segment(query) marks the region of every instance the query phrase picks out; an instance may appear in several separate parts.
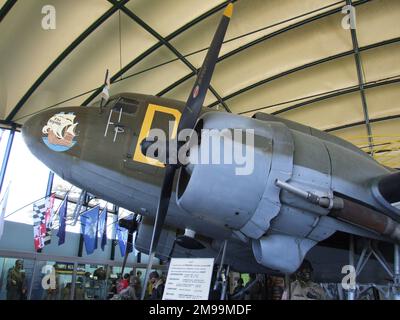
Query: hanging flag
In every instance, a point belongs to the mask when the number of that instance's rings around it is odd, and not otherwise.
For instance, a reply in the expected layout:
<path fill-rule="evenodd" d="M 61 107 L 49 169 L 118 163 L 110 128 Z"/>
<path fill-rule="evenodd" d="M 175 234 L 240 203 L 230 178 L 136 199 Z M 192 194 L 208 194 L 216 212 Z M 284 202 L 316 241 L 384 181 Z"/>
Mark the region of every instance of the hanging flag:
<path fill-rule="evenodd" d="M 79 196 L 79 198 L 75 207 L 73 214 L 73 221 L 72 225 L 75 226 L 78 221 L 78 220 L 80 216 L 82 206 L 87 195 L 87 191 L 83 190 L 82 190 Z"/>
<path fill-rule="evenodd" d="M 51 239 L 51 218 L 53 210 L 54 202 L 54 194 L 51 196 L 38 201 L 33 204 L 33 218 L 34 240 L 34 245 L 36 251 L 43 248 L 46 245 L 50 243 Z"/>
<path fill-rule="evenodd" d="M 50 244 L 51 240 L 52 230 L 53 225 L 54 209 L 55 193 L 53 193 L 47 198 L 46 207 L 45 220 L 46 230 L 44 238 L 45 242 L 45 245 Z"/>
<path fill-rule="evenodd" d="M 122 257 L 125 255 L 127 238 L 128 238 L 128 230 L 124 228 L 120 227 L 117 223 L 117 228 L 116 233 L 120 250 L 121 255 Z"/>
<path fill-rule="evenodd" d="M 94 249 L 95 251 L 98 247 L 99 229 L 100 211 L 100 207 L 99 206 L 99 210 L 97 218 L 96 226 L 95 230 L 96 234 L 94 245 Z"/>
<path fill-rule="evenodd" d="M 58 244 L 59 246 L 63 244 L 64 244 L 65 240 L 66 230 L 66 219 L 67 213 L 68 197 L 68 193 L 66 193 L 65 197 L 59 209 L 59 213 L 58 211 L 59 217 L 59 228 L 57 234 L 58 239 L 59 237 Z"/>
<path fill-rule="evenodd" d="M 85 248 L 88 255 L 92 254 L 96 248 L 98 228 L 99 212 L 99 206 L 97 206 L 83 213 L 80 218 L 81 222 L 82 229 L 82 233 L 84 237 Z"/>
<path fill-rule="evenodd" d="M 131 252 L 133 247 L 132 244 L 128 244 L 127 242 L 128 238 L 128 229 L 121 227 L 117 222 L 117 230 L 116 228 L 117 237 L 119 245 L 120 251 L 122 257 L 125 256 L 126 248 L 127 244 L 128 246 L 128 253 Z M 132 220 L 133 218 L 133 216 L 131 214 L 130 216 L 123 218 L 127 220 Z"/>
<path fill-rule="evenodd" d="M 2 236 L 4 229 L 4 223 L 6 208 L 8 199 L 10 184 L 9 184 L 5 192 L 0 204 L 0 240 Z"/>
<path fill-rule="evenodd" d="M 108 100 L 110 96 L 109 94 L 110 84 L 109 72 L 107 68 L 106 74 L 104 86 L 102 91 L 100 95 L 101 98 L 104 99 L 105 104 Z"/>
<path fill-rule="evenodd" d="M 46 199 L 43 199 L 38 201 L 33 204 L 33 219 L 34 239 L 34 243 L 35 249 L 36 251 L 44 247 L 44 238 L 46 233 L 45 216 L 47 210 L 46 205 Z"/>
<path fill-rule="evenodd" d="M 99 234 L 101 241 L 101 248 L 103 252 L 104 250 L 104 248 L 107 242 L 107 205 L 106 205 L 100 214 L 99 221 Z"/>

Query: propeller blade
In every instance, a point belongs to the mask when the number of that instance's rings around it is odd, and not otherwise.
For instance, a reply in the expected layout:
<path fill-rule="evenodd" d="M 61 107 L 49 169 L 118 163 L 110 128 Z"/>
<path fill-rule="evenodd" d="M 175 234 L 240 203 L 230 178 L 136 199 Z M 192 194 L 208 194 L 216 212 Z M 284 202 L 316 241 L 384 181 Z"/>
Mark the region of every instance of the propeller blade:
<path fill-rule="evenodd" d="M 176 167 L 172 165 L 167 165 L 166 168 L 165 175 L 161 191 L 160 199 L 159 200 L 156 218 L 151 242 L 150 252 L 154 252 L 158 242 L 168 209 L 172 190 Z"/>
<path fill-rule="evenodd" d="M 124 275 L 125 265 L 126 267 L 127 259 L 129 254 L 128 247 L 128 242 L 125 249 L 125 253 L 122 267 L 121 274 L 121 279 L 123 279 Z"/>
<path fill-rule="evenodd" d="M 157 211 L 150 247 L 149 254 L 149 260 L 146 271 L 145 275 L 144 284 L 144 288 L 146 288 L 150 272 L 152 265 L 152 261 L 155 255 L 155 250 L 157 246 L 164 223 L 168 210 L 170 199 L 172 192 L 173 183 L 176 169 L 176 166 L 171 165 L 167 165 L 164 178 L 160 196 Z M 145 291 L 147 290 L 142 290 L 142 300 L 144 299 Z"/>
<path fill-rule="evenodd" d="M 192 90 L 189 96 L 182 114 L 178 128 L 178 133 L 183 129 L 190 129 L 194 128 L 204 102 L 211 80 L 211 79 L 218 57 L 233 11 L 233 4 L 229 3 L 225 10 L 211 44 Z"/>
<path fill-rule="evenodd" d="M 109 74 L 109 69 L 106 70 L 104 85 L 108 85 L 109 87 L 110 83 Z"/>
<path fill-rule="evenodd" d="M 133 246 L 133 233 L 138 229 L 137 214 L 134 214 L 132 219 L 125 219 L 123 218 L 118 221 L 119 226 L 127 229 L 128 230 L 128 234 L 123 263 L 121 273 L 121 278 L 123 278 L 125 268 L 130 250 L 129 251 L 130 247 L 128 246 Z"/>
<path fill-rule="evenodd" d="M 178 133 L 184 129 L 193 129 L 195 125 L 201 110 L 211 79 L 225 35 L 233 9 L 233 5 L 231 2 L 226 8 L 220 22 L 211 44 L 192 90 L 186 103 L 178 128 Z M 168 210 L 170 200 L 171 196 L 175 173 L 178 167 L 177 165 L 171 165 L 167 159 L 167 164 L 165 170 L 165 174 L 161 190 L 151 242 L 149 253 L 149 260 L 146 271 L 144 282 L 144 286 L 141 299 L 143 300 L 144 298 L 155 252 Z M 145 141 L 141 148 L 148 149 Z"/>

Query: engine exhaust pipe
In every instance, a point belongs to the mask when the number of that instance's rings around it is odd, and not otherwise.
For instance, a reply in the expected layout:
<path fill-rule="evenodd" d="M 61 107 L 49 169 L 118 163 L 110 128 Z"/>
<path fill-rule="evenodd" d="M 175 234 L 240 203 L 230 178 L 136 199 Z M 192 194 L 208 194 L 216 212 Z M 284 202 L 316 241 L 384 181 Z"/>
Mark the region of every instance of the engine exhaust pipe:
<path fill-rule="evenodd" d="M 340 198 L 343 203 L 343 209 L 333 209 L 330 213 L 331 216 L 335 217 L 340 219 L 360 226 L 365 228 L 376 232 L 381 235 L 387 236 L 396 242 L 400 244 L 400 224 L 384 214 L 362 205 L 346 199 Z"/>
<path fill-rule="evenodd" d="M 390 238 L 395 242 L 400 243 L 400 224 L 382 213 L 365 206 L 349 200 L 335 196 L 331 197 L 321 197 L 312 192 L 304 190 L 282 181 L 276 179 L 275 184 L 280 188 L 298 196 L 314 204 L 330 210 L 329 215 L 342 220 L 356 225 Z"/>

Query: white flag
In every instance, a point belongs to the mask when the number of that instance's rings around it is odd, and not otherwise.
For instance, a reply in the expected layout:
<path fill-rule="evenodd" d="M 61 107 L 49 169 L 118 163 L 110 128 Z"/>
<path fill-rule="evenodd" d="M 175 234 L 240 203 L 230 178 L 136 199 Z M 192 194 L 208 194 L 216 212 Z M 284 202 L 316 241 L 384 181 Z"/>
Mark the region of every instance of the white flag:
<path fill-rule="evenodd" d="M 100 95 L 105 101 L 106 102 L 108 101 L 109 97 L 110 80 L 108 73 L 108 71 L 107 69 L 105 84 L 102 91 Z"/>
<path fill-rule="evenodd" d="M 101 97 L 102 98 L 103 98 L 105 102 L 107 102 L 109 98 L 109 87 L 106 85 L 105 85 L 100 95 Z"/>
<path fill-rule="evenodd" d="M 9 184 L 0 203 L 0 240 L 2 236 L 4 229 L 4 221 L 7 204 L 8 196 L 9 192 L 10 184 Z"/>

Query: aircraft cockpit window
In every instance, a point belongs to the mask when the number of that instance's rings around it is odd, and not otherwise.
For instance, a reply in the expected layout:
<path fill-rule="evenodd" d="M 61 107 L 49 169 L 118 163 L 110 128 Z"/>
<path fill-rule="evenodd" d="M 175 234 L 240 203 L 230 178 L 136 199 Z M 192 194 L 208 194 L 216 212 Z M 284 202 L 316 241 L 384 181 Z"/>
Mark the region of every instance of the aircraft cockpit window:
<path fill-rule="evenodd" d="M 113 109 L 114 111 L 118 111 L 118 113 L 121 109 L 122 107 L 122 113 L 128 114 L 132 115 L 136 113 L 138 109 L 139 101 L 133 99 L 121 98 L 114 104 Z"/>
<path fill-rule="evenodd" d="M 109 106 L 114 105 L 117 100 L 117 98 L 113 98 L 113 99 L 108 100 L 106 104 L 105 105 L 105 106 Z"/>

